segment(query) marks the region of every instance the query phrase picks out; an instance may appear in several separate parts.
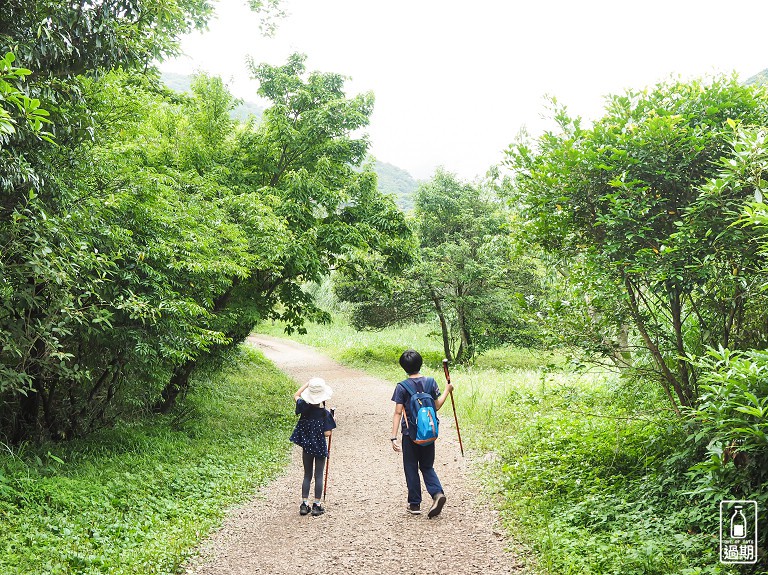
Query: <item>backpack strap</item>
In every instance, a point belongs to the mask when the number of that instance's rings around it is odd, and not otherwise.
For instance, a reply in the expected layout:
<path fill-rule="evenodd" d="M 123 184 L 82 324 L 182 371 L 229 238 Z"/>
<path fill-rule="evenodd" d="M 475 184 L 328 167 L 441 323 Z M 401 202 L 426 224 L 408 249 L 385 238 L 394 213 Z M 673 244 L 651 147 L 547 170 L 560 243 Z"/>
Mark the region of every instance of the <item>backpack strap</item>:
<path fill-rule="evenodd" d="M 406 391 L 409 395 L 409 397 L 414 395 L 416 393 L 411 385 L 407 384 L 407 380 L 400 381 L 397 385 L 401 385 Z M 403 411 L 403 415 L 405 420 L 406 428 L 410 430 L 408 419 L 406 406 L 404 404 Z"/>
<path fill-rule="evenodd" d="M 413 387 L 410 386 L 407 382 L 407 380 L 405 380 L 398 383 L 408 392 L 410 396 L 414 395 L 416 392 Z"/>
<path fill-rule="evenodd" d="M 432 391 L 437 385 L 435 380 L 431 377 L 425 377 L 423 383 L 415 388 L 408 384 L 406 380 L 399 382 L 398 384 L 403 386 L 404 389 L 408 392 L 410 396 L 414 395 L 418 390 L 419 386 L 421 388 L 420 392 L 427 393 L 433 397 L 433 399 L 436 399 Z M 433 383 L 430 386 L 430 380 Z"/>

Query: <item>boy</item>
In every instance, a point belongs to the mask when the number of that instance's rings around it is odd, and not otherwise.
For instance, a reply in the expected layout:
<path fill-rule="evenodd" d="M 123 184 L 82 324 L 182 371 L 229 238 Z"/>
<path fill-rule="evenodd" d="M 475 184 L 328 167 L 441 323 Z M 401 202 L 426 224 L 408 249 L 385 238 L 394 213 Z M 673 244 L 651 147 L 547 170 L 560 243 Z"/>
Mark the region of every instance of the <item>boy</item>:
<path fill-rule="evenodd" d="M 409 428 L 403 416 L 404 407 L 410 396 L 403 385 L 397 384 L 392 399 L 395 403 L 392 425 L 391 443 L 394 451 L 403 453 L 403 464 L 408 492 L 408 511 L 412 514 L 419 514 L 422 497 L 421 480 L 419 474 L 420 469 L 426 488 L 433 500 L 428 513 L 429 519 L 439 515 L 446 501 L 442 486 L 434 469 L 435 449 L 435 442 L 424 445 L 415 444 L 409 435 Z M 400 356 L 399 363 L 406 373 L 411 387 L 418 392 L 422 391 L 432 395 L 435 401 L 435 410 L 439 410 L 454 387 L 449 382 L 441 395 L 435 379 L 420 375 L 423 360 L 419 353 L 409 348 Z M 397 428 L 401 426 L 402 436 L 402 447 L 397 443 Z"/>

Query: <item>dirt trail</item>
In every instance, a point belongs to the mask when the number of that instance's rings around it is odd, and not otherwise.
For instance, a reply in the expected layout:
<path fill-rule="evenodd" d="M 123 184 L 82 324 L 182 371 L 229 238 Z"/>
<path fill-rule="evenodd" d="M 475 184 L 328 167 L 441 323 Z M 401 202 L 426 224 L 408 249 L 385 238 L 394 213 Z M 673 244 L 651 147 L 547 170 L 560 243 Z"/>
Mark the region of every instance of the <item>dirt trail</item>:
<path fill-rule="evenodd" d="M 313 349 L 291 341 L 257 335 L 248 340 L 300 385 L 313 376 L 323 377 L 335 390 L 328 407 L 335 407 L 338 426 L 333 435 L 325 516 L 299 516 L 301 469 L 300 448 L 294 446 L 292 460 L 285 473 L 264 488 L 248 503 L 232 511 L 218 531 L 202 546 L 201 554 L 188 565 L 187 575 L 241 574 L 304 575 L 352 573 L 359 575 L 435 573 L 457 575 L 523 573 L 523 568 L 512 552 L 505 551 L 505 541 L 495 524 L 495 513 L 476 502 L 477 488 L 468 474 L 469 457 L 462 460 L 449 405 L 441 411 L 441 430 L 435 467 L 446 491 L 447 503 L 440 517 L 412 516 L 406 512 L 406 490 L 400 455 L 390 448 L 393 384 L 338 364 Z M 425 490 L 423 507 L 428 506 L 429 496 Z"/>

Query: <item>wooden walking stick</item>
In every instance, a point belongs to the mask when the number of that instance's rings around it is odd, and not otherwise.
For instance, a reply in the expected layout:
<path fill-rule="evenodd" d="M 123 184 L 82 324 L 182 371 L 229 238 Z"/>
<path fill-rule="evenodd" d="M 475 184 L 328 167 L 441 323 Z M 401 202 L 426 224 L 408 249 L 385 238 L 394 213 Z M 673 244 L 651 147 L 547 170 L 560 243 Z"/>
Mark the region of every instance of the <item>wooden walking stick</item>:
<path fill-rule="evenodd" d="M 460 432 L 455 405 L 452 390 L 449 393 L 451 401 L 457 434 L 460 446 L 461 455 L 464 457 L 463 445 L 462 442 Z M 443 367 L 446 380 L 449 385 L 451 382 L 447 359 L 443 359 Z"/>
<path fill-rule="evenodd" d="M 330 430 L 330 434 L 328 438 L 328 455 L 326 461 L 326 465 L 324 478 L 323 495 L 323 502 L 325 502 L 328 482 L 328 474 L 330 459 L 330 454 L 332 438 L 333 430 Z M 335 409 L 330 409 L 330 413 L 332 418 L 334 417 Z"/>

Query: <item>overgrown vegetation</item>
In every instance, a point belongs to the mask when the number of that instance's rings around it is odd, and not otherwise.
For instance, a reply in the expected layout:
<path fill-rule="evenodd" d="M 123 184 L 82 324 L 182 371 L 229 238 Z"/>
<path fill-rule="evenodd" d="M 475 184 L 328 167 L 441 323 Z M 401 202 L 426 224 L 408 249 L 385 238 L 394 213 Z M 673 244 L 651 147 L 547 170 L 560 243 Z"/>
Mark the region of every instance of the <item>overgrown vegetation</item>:
<path fill-rule="evenodd" d="M 291 398 L 294 384 L 258 353 L 245 349 L 232 355 L 222 373 L 199 373 L 192 391 L 172 414 L 124 423 L 81 440 L 36 446 L 25 444 L 14 449 L 4 446 L 0 458 L 0 571 L 6 575 L 91 573 L 130 574 L 173 574 L 214 525 L 219 523 L 227 506 L 241 500 L 266 481 L 286 462 L 290 429 L 293 424 Z"/>

